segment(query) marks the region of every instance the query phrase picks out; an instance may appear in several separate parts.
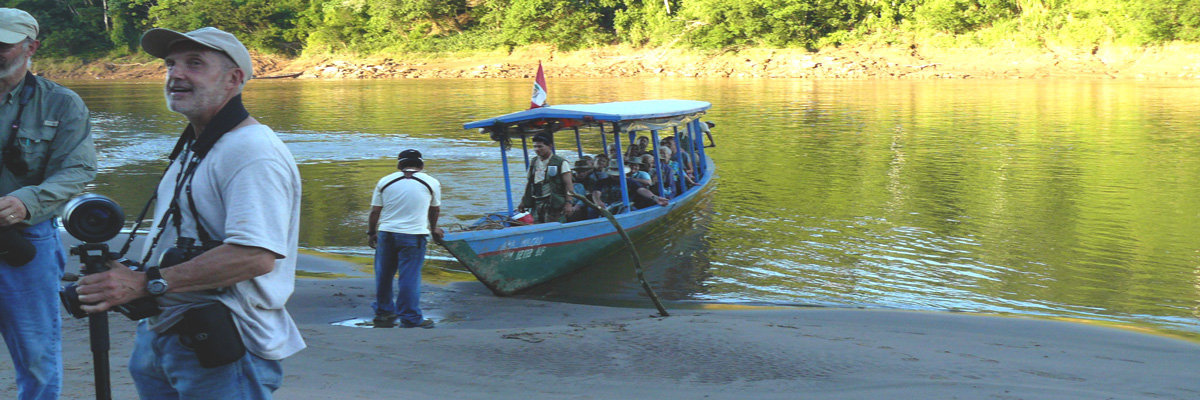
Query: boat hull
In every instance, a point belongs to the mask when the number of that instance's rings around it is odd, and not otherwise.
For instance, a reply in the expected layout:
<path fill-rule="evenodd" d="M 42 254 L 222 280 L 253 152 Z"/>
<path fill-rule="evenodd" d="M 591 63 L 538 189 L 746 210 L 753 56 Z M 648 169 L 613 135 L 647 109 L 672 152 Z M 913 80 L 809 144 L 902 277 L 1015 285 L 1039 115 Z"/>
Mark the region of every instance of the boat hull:
<path fill-rule="evenodd" d="M 448 233 L 441 244 L 495 294 L 502 296 L 513 294 L 571 273 L 626 247 L 625 241 L 607 218 L 598 218 L 570 223 L 549 223 L 493 230 Z M 621 227 L 634 239 L 665 221 L 670 214 L 690 211 L 698 199 L 711 188 L 713 173 L 711 159 L 708 163 L 710 173 L 695 187 L 674 199 L 665 207 L 653 207 L 615 216 Z"/>

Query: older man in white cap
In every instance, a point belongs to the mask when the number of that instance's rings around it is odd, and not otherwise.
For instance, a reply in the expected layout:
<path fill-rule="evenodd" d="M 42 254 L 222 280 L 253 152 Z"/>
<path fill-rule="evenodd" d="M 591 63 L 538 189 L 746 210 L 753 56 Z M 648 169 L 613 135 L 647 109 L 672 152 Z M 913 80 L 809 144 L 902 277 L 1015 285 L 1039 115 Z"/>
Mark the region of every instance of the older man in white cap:
<path fill-rule="evenodd" d="M 284 304 L 294 290 L 301 192 L 300 176 L 291 153 L 270 128 L 257 122 L 242 105 L 241 89 L 252 76 L 251 58 L 245 47 L 232 35 L 212 27 L 186 33 L 155 28 L 143 34 L 140 45 L 147 53 L 163 59 L 166 67 L 165 94 L 168 108 L 185 116 L 189 121 L 172 155 L 170 167 L 158 185 L 154 224 L 142 258 L 148 268 L 140 273 L 113 263 L 109 271 L 83 277 L 77 289 L 86 311 L 99 312 L 144 296 L 153 296 L 163 312 L 140 323 L 129 369 L 142 399 L 269 399 L 282 382 L 281 360 L 306 347 Z"/>
<path fill-rule="evenodd" d="M 13 361 L 20 399 L 53 399 L 58 397 L 61 385 L 61 326 L 58 301 L 59 282 L 65 267 L 65 256 L 52 221 L 67 200 L 80 192 L 95 175 L 95 151 L 89 129 L 87 108 L 76 93 L 55 83 L 30 74 L 31 59 L 39 47 L 37 21 L 25 11 L 0 7 L 0 128 L 0 231 L 0 328 Z"/>

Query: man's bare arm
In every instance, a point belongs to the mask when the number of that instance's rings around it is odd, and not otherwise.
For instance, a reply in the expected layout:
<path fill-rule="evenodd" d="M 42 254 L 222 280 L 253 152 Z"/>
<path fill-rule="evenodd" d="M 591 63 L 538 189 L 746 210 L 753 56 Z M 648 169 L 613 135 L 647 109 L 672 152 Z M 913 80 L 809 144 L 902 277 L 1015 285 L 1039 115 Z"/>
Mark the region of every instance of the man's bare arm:
<path fill-rule="evenodd" d="M 205 252 L 192 260 L 161 270 L 162 277 L 169 283 L 168 292 L 187 292 L 226 287 L 272 272 L 276 254 L 263 248 L 230 244 L 223 244 L 213 249 Z M 114 261 L 109 261 L 109 270 L 102 273 L 88 275 L 81 278 L 77 289 L 83 310 L 91 313 L 105 311 L 115 306 L 127 303 L 138 298 L 147 296 L 145 273 L 133 271 Z"/>

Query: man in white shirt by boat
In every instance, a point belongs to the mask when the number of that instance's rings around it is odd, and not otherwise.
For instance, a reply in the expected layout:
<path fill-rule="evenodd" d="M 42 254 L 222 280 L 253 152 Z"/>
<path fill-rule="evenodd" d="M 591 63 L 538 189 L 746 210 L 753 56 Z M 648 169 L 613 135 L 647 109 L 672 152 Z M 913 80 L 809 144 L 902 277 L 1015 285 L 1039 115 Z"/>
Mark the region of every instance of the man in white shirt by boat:
<path fill-rule="evenodd" d="M 413 148 L 401 152 L 398 157 L 397 171 L 382 178 L 373 193 L 368 228 L 369 246 L 375 248 L 376 300 L 373 304 L 375 312 L 374 323 L 376 327 L 392 327 L 398 318 L 402 328 L 434 328 L 434 321 L 423 317 L 419 304 L 421 269 L 425 256 L 428 235 L 432 235 L 435 241 L 440 241 L 445 232 L 437 226 L 440 209 L 441 190 L 439 181 L 423 172 L 423 161 L 421 153 Z M 392 280 L 398 276 L 395 299 L 392 296 Z"/>

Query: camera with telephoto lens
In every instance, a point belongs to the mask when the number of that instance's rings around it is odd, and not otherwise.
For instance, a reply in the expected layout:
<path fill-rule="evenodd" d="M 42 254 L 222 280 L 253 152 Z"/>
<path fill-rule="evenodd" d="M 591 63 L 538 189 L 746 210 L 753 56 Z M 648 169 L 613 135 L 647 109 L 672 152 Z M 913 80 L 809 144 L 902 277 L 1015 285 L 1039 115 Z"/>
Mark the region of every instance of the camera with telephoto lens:
<path fill-rule="evenodd" d="M 108 271 L 108 261 L 115 260 L 134 271 L 143 271 L 145 267 L 110 251 L 106 242 L 117 236 L 126 223 L 122 209 L 112 200 L 104 196 L 96 194 L 86 194 L 70 200 L 66 205 L 62 220 L 68 233 L 84 243 L 71 247 L 69 254 L 79 256 L 82 263 L 81 276 Z M 113 308 L 133 321 L 160 314 L 160 310 L 155 300 L 150 297 L 143 297 Z M 67 311 L 76 318 L 83 318 L 87 316 L 78 297 L 77 285 L 69 284 L 60 291 L 60 298 Z"/>

